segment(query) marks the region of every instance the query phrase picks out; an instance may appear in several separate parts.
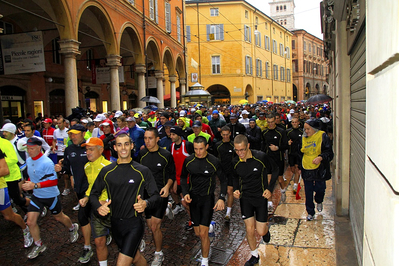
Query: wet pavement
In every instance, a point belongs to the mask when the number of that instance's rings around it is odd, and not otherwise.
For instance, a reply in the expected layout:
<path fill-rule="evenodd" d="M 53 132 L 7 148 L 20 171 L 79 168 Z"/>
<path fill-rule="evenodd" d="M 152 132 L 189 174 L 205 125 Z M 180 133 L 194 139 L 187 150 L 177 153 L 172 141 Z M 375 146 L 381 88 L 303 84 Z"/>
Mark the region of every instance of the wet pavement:
<path fill-rule="evenodd" d="M 318 213 L 316 210 L 315 220 L 310 222 L 305 220 L 307 215 L 304 203 L 305 196 L 303 186 L 300 192 L 302 199 L 296 200 L 292 190 L 292 183 L 288 186 L 286 194 L 287 198 L 286 202 L 276 206 L 280 199 L 280 189 L 275 189 L 272 199 L 276 208 L 275 212 L 270 221 L 271 240 L 269 244 L 259 246 L 260 260 L 259 265 L 336 265 L 335 236 L 335 228 L 332 183 L 328 180 L 323 212 Z M 30 249 L 24 249 L 22 233 L 19 227 L 1 217 L 0 222 L 0 250 L 0 265 L 80 265 L 77 261 L 83 247 L 83 239 L 81 235 L 77 243 L 69 244 L 68 230 L 49 214 L 39 222 L 43 242 L 47 245 L 47 250 L 36 259 L 28 260 L 26 256 Z M 238 199 L 234 201 L 231 221 L 228 225 L 224 221 L 224 212 L 216 212 L 213 219 L 216 223 L 215 237 L 211 244 L 210 265 L 244 265 L 250 256 L 250 251 L 245 238 L 245 227 L 240 215 Z M 189 216 L 184 212 L 180 212 L 172 221 L 165 217 L 161 229 L 164 235 L 163 244 L 163 251 L 165 255 L 164 265 L 200 265 L 197 260 L 200 256 L 200 241 L 195 235 L 193 230 L 187 232 L 184 228 Z M 77 211 L 73 211 L 72 207 L 78 202 L 74 195 L 62 196 L 62 203 L 66 214 L 71 217 L 73 222 L 77 222 Z M 145 240 L 146 244 L 145 257 L 150 265 L 154 252 L 154 246 L 150 231 L 146 227 Z M 113 240 L 109 248 L 108 265 L 115 265 L 117 257 L 117 247 Z M 95 253 L 88 265 L 99 265 Z M 95 249 L 94 240 L 91 246 Z M 61 180 L 59 188 L 63 188 Z"/>

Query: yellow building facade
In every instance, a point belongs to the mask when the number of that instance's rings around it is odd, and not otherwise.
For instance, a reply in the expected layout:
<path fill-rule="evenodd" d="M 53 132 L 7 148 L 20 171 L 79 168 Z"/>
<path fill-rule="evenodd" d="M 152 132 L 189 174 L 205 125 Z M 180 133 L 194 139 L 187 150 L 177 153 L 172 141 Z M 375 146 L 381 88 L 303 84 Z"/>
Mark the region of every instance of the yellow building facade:
<path fill-rule="evenodd" d="M 292 82 L 291 45 L 292 33 L 253 6 L 244 1 L 186 1 L 186 24 L 188 87 L 198 82 L 212 95 L 212 104 L 237 104 L 241 99 L 246 99 L 251 103 L 263 100 L 275 102 L 280 102 L 293 99 Z"/>

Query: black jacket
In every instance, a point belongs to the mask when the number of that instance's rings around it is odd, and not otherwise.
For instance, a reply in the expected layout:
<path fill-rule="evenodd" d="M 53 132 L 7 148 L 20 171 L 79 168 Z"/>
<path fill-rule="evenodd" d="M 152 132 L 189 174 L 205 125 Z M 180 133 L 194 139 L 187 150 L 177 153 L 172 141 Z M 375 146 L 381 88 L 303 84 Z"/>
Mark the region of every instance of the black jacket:
<path fill-rule="evenodd" d="M 232 123 L 228 123 L 227 125 L 230 129 L 231 133 L 230 139 L 233 141 L 236 136 L 240 134 L 244 134 L 245 136 L 246 130 L 246 129 L 244 125 L 238 122 L 237 123 L 233 125 Z"/>
<path fill-rule="evenodd" d="M 256 124 L 254 128 L 249 127 L 246 129 L 246 133 L 248 140 L 250 144 L 250 148 L 256 150 L 261 150 L 261 141 L 262 137 L 261 130 Z"/>
<path fill-rule="evenodd" d="M 85 142 L 83 142 L 79 145 L 71 144 L 65 149 L 64 154 L 64 158 L 62 171 L 64 171 L 68 174 L 73 176 L 74 180 L 74 189 L 76 193 L 85 193 L 88 188 L 88 184 L 87 177 L 84 171 L 84 166 L 88 161 L 85 147 L 79 146 Z"/>

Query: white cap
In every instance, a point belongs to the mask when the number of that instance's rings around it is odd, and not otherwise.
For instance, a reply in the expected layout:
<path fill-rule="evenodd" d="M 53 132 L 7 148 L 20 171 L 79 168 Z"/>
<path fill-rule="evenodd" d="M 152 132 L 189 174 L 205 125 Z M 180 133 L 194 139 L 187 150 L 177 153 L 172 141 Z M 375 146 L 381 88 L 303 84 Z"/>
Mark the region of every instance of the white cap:
<path fill-rule="evenodd" d="M 16 130 L 16 126 L 12 123 L 8 123 L 4 124 L 1 130 L 2 131 L 10 132 L 11 133 L 15 134 Z"/>
<path fill-rule="evenodd" d="M 100 122 L 106 119 L 105 115 L 102 114 L 98 114 L 94 120 L 92 121 L 96 122 Z"/>
<path fill-rule="evenodd" d="M 183 110 L 181 110 L 179 116 L 182 117 L 186 115 L 186 112 Z"/>
<path fill-rule="evenodd" d="M 295 113 L 295 111 L 296 110 L 292 109 L 290 110 L 290 114 Z"/>
<path fill-rule="evenodd" d="M 241 114 L 244 115 L 244 114 L 248 115 L 250 113 L 246 110 L 243 110 Z"/>
<path fill-rule="evenodd" d="M 123 115 L 123 112 L 121 111 L 116 111 L 115 116 L 113 117 L 117 118 Z"/>
<path fill-rule="evenodd" d="M 87 119 L 83 119 L 82 118 L 81 123 L 83 123 L 87 124 L 89 121 Z"/>

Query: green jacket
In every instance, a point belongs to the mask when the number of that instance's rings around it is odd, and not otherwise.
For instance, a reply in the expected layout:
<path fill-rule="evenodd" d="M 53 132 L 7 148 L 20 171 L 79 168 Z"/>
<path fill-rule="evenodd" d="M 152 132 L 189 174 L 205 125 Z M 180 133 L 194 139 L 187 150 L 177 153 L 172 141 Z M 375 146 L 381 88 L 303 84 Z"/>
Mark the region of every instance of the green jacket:
<path fill-rule="evenodd" d="M 199 134 L 199 136 L 202 136 L 206 138 L 206 139 L 208 143 L 211 136 L 210 135 L 206 133 L 201 131 Z M 193 143 L 194 140 L 196 136 L 195 137 L 195 133 L 190 134 L 187 138 L 187 140 L 192 143 Z"/>
<path fill-rule="evenodd" d="M 16 181 L 21 179 L 22 177 L 22 173 L 21 175 L 20 169 L 17 164 L 18 163 L 18 159 L 14 148 L 10 141 L 6 140 L 7 139 L 0 138 L 0 145 L 1 149 L 6 156 L 5 159 L 10 172 L 8 175 L 4 176 L 6 182 Z"/>

